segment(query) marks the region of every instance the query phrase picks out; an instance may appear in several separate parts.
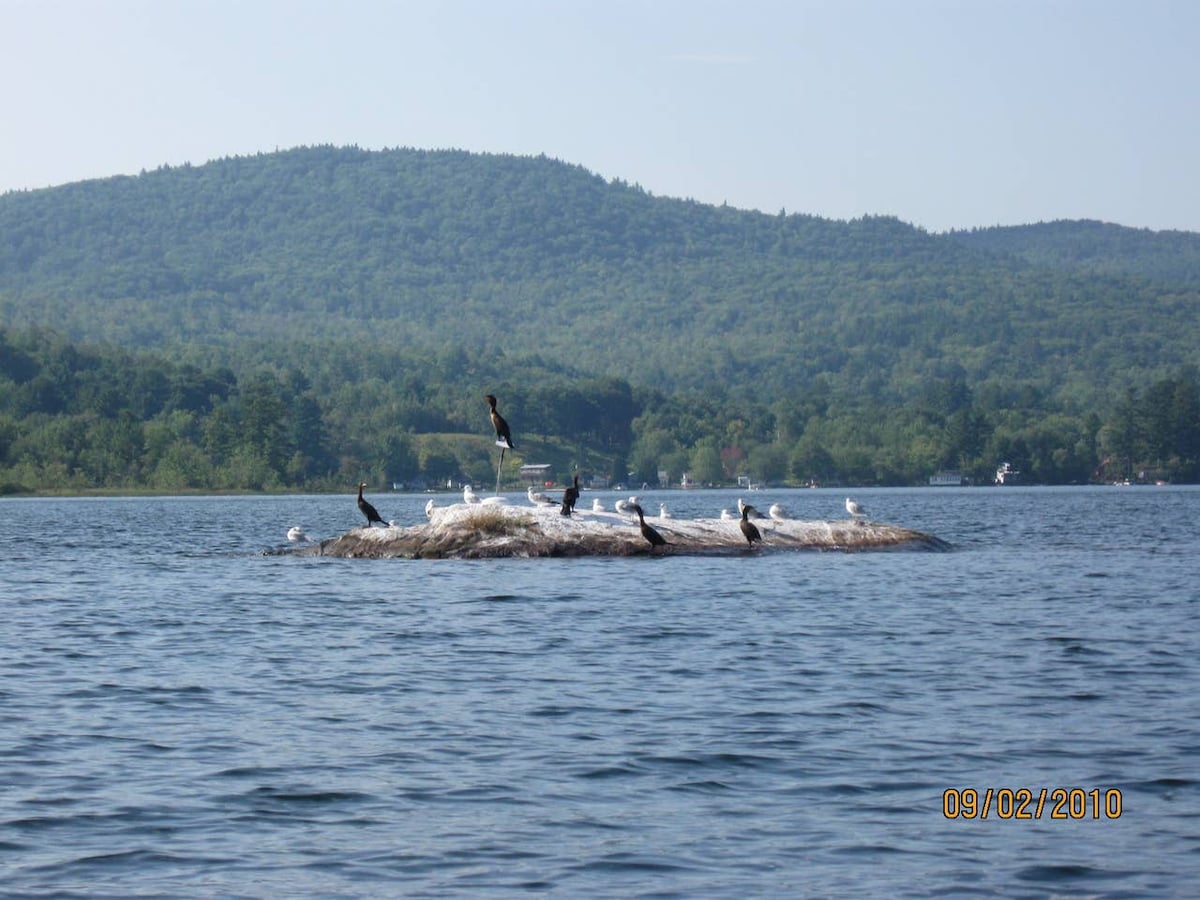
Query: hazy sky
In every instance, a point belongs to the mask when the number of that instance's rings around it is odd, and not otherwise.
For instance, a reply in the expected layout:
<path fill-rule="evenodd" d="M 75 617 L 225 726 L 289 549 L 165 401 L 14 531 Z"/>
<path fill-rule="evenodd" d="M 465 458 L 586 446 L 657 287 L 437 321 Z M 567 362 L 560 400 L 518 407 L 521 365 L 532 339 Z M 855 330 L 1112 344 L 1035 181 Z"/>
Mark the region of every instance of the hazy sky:
<path fill-rule="evenodd" d="M 888 213 L 932 231 L 1085 217 L 1152 229 L 1200 230 L 1200 4 L 1191 0 L 443 0 L 0 0 L 0 192 L 313 144 L 460 149 L 553 157 L 664 195 L 763 210 L 809 213 L 837 219 Z"/>

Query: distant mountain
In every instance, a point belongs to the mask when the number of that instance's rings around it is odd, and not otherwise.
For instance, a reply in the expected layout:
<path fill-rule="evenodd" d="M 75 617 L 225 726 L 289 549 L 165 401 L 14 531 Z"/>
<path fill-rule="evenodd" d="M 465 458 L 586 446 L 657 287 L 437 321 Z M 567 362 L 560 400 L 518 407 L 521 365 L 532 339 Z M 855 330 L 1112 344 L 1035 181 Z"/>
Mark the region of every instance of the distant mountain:
<path fill-rule="evenodd" d="M 893 218 L 871 217 L 843 222 L 802 215 L 771 215 L 662 197 L 553 159 L 431 151 L 311 147 L 0 196 L 0 325 L 49 325 L 72 339 L 205 354 L 220 365 L 274 357 L 292 366 L 305 347 L 332 343 L 355 347 L 368 360 L 375 345 L 435 354 L 457 347 L 479 355 L 523 357 L 642 385 L 738 394 L 764 402 L 820 385 L 835 396 L 890 402 L 918 397 L 930 379 L 960 378 L 975 390 L 1011 391 L 1024 384 L 1075 408 L 1103 403 L 1115 391 L 1197 362 L 1200 235 L 1144 232 L 1083 222 L 931 235 Z"/>
<path fill-rule="evenodd" d="M 1013 227 L 999 227 L 951 232 L 950 237 L 970 247 L 1017 257 L 1032 265 L 1087 275 L 1135 276 L 1190 289 L 1200 288 L 1200 234 L 1180 231 L 1153 231 L 1087 220 L 1081 221 L 1058 221 Z"/>

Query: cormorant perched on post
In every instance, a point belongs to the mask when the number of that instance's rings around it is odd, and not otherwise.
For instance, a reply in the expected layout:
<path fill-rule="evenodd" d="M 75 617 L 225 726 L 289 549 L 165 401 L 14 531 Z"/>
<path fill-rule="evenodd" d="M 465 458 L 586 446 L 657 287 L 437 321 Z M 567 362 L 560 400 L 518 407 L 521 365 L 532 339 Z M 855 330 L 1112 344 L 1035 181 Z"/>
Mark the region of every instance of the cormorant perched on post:
<path fill-rule="evenodd" d="M 387 528 L 389 524 L 381 517 L 375 507 L 363 497 L 363 490 L 366 486 L 365 482 L 359 484 L 358 488 L 357 505 L 366 518 L 369 526 L 377 522 Z"/>
<path fill-rule="evenodd" d="M 501 450 L 497 468 L 496 489 L 496 494 L 498 497 L 500 490 L 502 469 L 506 450 L 514 447 L 509 426 L 505 419 L 499 414 L 496 408 L 497 401 L 495 395 L 487 394 L 485 399 L 489 406 L 490 419 L 496 434 L 496 444 Z"/>
<path fill-rule="evenodd" d="M 632 503 L 631 507 L 638 517 L 640 530 L 643 536 L 650 544 L 652 548 L 669 544 L 656 529 L 646 523 L 644 519 L 644 513 L 640 505 Z"/>
<path fill-rule="evenodd" d="M 573 478 L 573 485 L 565 489 L 562 497 L 561 514 L 564 516 L 571 516 L 580 494 L 579 485 L 579 477 L 576 473 Z"/>
<path fill-rule="evenodd" d="M 497 398 L 489 393 L 485 398 L 490 408 L 490 418 L 496 434 L 496 442 L 498 446 L 510 449 L 514 448 L 508 423 L 496 410 Z"/>
<path fill-rule="evenodd" d="M 748 504 L 743 506 L 742 511 L 742 515 L 739 526 L 749 545 L 752 549 L 755 541 L 762 542 L 761 534 L 755 524 L 749 521 L 749 515 L 755 511 L 754 507 Z"/>

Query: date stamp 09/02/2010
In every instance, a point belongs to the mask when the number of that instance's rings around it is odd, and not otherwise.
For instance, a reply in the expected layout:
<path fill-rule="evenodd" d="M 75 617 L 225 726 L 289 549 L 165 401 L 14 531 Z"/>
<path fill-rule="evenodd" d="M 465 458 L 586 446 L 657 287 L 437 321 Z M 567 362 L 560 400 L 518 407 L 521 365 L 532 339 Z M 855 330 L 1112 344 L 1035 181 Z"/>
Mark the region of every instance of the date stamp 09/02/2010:
<path fill-rule="evenodd" d="M 1045 818 L 1053 820 L 1118 819 L 1122 814 L 1122 795 L 1120 789 L 1044 788 L 948 788 L 942 794 L 942 813 L 946 819 L 988 819 L 990 815 L 1000 819 L 1032 820 Z"/>

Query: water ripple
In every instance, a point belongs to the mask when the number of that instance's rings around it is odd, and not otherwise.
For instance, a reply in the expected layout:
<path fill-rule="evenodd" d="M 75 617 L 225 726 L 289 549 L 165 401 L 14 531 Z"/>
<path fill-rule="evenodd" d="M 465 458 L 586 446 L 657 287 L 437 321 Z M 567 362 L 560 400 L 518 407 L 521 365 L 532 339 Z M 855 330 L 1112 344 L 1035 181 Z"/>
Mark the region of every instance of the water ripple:
<path fill-rule="evenodd" d="M 1198 534 L 1161 523 L 1194 521 L 1200 490 L 1150 491 L 877 491 L 868 502 L 889 519 L 946 536 L 957 548 L 950 554 L 793 554 L 657 560 L 514 560 L 378 563 L 258 555 L 281 541 L 288 522 L 328 535 L 356 523 L 343 498 L 227 498 L 0 501 L 0 613 L 0 857 L 9 896 L 460 896 L 540 892 L 561 896 L 1187 896 L 1200 875 L 1195 835 L 1200 816 L 1200 711 L 1194 701 L 1200 649 Z M 991 787 L 1120 790 L 1122 817 L 1060 822 L 945 817 L 944 791 Z M 676 512 L 737 499 L 698 492 L 670 500 Z M 814 509 L 842 498 L 814 490 L 791 495 L 789 506 Z M 84 517 L 95 531 L 60 541 L 62 524 Z M 205 523 L 183 543 L 171 521 Z M 411 498 L 414 522 L 425 498 Z"/>

